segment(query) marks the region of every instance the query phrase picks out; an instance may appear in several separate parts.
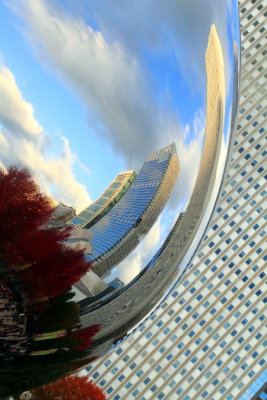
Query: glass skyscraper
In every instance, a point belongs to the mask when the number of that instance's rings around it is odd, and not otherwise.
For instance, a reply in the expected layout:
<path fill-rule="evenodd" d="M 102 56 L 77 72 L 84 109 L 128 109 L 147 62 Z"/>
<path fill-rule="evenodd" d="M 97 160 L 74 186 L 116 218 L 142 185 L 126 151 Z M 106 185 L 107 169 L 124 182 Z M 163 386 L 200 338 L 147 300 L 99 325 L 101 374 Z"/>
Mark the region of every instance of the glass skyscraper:
<path fill-rule="evenodd" d="M 76 228 L 89 228 L 93 225 L 107 213 L 120 199 L 125 193 L 136 176 L 136 172 L 131 170 L 130 171 L 126 171 L 119 174 L 117 176 L 114 180 L 106 189 L 96 201 L 91 204 L 74 218 L 70 222 L 71 225 Z"/>
<path fill-rule="evenodd" d="M 107 341 L 107 346 L 114 343 L 132 328 L 154 308 L 166 291 L 167 287 L 183 275 L 186 265 L 185 260 L 198 244 L 194 240 L 205 228 L 205 220 L 207 204 L 214 200 L 214 191 L 216 195 L 216 185 L 218 178 L 217 170 L 220 162 L 220 153 L 224 131 L 223 127 L 225 98 L 225 87 L 223 55 L 220 40 L 215 26 L 211 24 L 206 54 L 207 92 L 207 116 L 206 129 L 200 165 L 197 177 L 191 197 L 185 212 L 181 213 L 173 228 L 164 243 L 149 263 L 130 283 L 125 286 L 121 292 L 101 302 L 95 307 L 86 307 L 85 302 L 81 314 L 81 321 L 84 326 L 92 324 L 101 325 L 101 330 L 97 334 L 91 348 L 94 354 L 98 354 L 98 346 L 103 350 L 103 340 Z"/>
<path fill-rule="evenodd" d="M 114 205 L 110 211 L 91 227 L 93 252 L 92 259 L 92 269 L 97 275 L 102 276 L 106 274 L 111 268 L 123 260 L 139 243 L 148 232 L 161 212 L 169 197 L 176 181 L 179 171 L 179 165 L 175 145 L 172 144 L 149 155 L 143 165 L 139 173 L 122 198 Z"/>
<path fill-rule="evenodd" d="M 266 98 L 264 67 L 266 60 L 264 14 L 264 0 L 242 0 L 240 4 L 242 59 L 242 70 L 238 119 L 236 126 L 236 138 L 230 164 L 221 197 L 214 212 L 205 237 L 190 265 L 177 285 L 154 313 L 111 352 L 88 368 L 89 374 L 106 392 L 110 400 L 128 399 L 152 400 L 197 400 L 201 399 L 216 400 L 250 400 L 261 387 L 253 384 L 261 377 L 259 385 L 266 379 L 266 298 L 264 293 L 266 280 L 266 219 L 264 203 L 266 196 L 266 172 L 264 162 L 266 158 L 266 131 L 264 124 L 267 115 L 265 110 Z"/>

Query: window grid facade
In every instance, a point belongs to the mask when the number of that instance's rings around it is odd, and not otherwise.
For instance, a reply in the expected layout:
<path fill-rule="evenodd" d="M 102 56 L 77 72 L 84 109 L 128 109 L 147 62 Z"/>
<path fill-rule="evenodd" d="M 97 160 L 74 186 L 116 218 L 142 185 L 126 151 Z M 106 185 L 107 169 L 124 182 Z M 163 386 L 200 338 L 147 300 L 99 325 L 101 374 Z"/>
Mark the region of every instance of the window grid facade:
<path fill-rule="evenodd" d="M 117 203 L 127 190 L 130 185 L 136 176 L 136 172 L 132 170 L 120 173 L 95 202 L 91 204 L 74 218 L 70 221 L 70 225 L 77 228 L 81 228 L 85 227 L 88 229 L 96 223 L 100 219 Z"/>
<path fill-rule="evenodd" d="M 90 229 L 93 235 L 92 240 L 93 253 L 91 261 L 92 263 L 92 270 L 100 276 L 107 274 L 111 268 L 119 264 L 135 248 L 148 232 L 156 220 L 166 203 L 170 195 L 175 183 L 180 169 L 175 144 L 172 144 L 164 148 L 149 155 L 136 178 L 119 202 L 113 206 L 113 208 Z"/>
<path fill-rule="evenodd" d="M 150 316 L 147 321 L 110 353 L 88 368 L 89 374 L 106 392 L 109 400 L 130 399 L 146 400 L 151 399 L 186 400 L 207 399 L 212 400 L 251 399 L 254 394 L 249 387 L 266 371 L 266 300 L 264 296 L 266 277 L 266 256 L 264 252 L 266 245 L 266 218 L 264 202 L 266 198 L 266 131 L 264 127 L 266 93 L 263 85 L 265 77 L 266 53 L 264 49 L 264 0 L 246 0 L 240 3 L 242 53 L 242 70 L 238 120 L 236 126 L 236 138 L 230 166 L 222 195 L 212 219 L 205 238 L 192 262 L 177 286 L 155 313 Z"/>

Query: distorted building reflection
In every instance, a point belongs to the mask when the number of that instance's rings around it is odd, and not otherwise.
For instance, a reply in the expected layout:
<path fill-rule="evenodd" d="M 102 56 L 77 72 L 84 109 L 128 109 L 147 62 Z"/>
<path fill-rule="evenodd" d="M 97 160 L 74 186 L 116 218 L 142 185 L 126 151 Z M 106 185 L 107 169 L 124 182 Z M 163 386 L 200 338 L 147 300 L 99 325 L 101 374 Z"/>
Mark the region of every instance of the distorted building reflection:
<path fill-rule="evenodd" d="M 170 195 L 176 181 L 179 171 L 179 166 L 175 144 L 172 144 L 162 149 L 152 153 L 148 156 L 136 178 L 135 179 L 119 202 L 115 204 L 109 212 L 94 225 L 90 229 L 93 235 L 92 240 L 93 254 L 91 258 L 92 266 L 92 270 L 100 276 L 107 274 L 111 269 L 122 261 L 136 247 L 149 231 L 155 222 L 166 203 Z"/>
<path fill-rule="evenodd" d="M 178 218 L 166 241 L 141 273 L 131 282 L 115 295 L 93 307 L 82 307 L 81 316 L 81 321 L 84 327 L 90 324 L 100 324 L 102 329 L 96 336 L 92 351 L 98 352 L 98 345 L 103 346 L 104 341 L 109 341 L 126 333 L 142 319 L 160 301 L 170 284 L 181 277 L 186 267 L 183 263 L 183 259 L 192 248 L 192 242 L 199 233 L 200 228 L 213 192 L 219 193 L 216 186 L 217 172 L 220 162 L 220 155 L 223 137 L 225 106 L 225 86 L 224 59 L 220 40 L 215 26 L 211 25 L 206 54 L 207 93 L 206 98 L 207 103 L 206 112 L 206 125 L 204 143 L 199 170 L 191 198 L 186 209 Z"/>
<path fill-rule="evenodd" d="M 183 295 L 174 300 L 183 307 L 175 310 L 175 318 L 165 306 L 184 276 L 191 269 L 193 256 L 201 251 L 200 243 L 205 237 L 211 217 L 217 209 L 219 195 L 225 188 L 226 169 L 234 139 L 232 135 L 237 104 L 238 58 L 239 42 L 233 30 L 238 30 L 238 21 L 233 25 L 230 15 L 220 18 L 231 9 L 230 4 L 200 7 L 205 18 L 200 18 L 196 9 L 181 5 L 144 7 L 139 15 L 150 15 L 151 19 L 137 35 L 135 27 L 142 24 L 137 15 L 126 12 L 127 29 L 119 23 L 121 8 L 111 5 L 108 12 L 114 31 L 109 28 L 96 2 L 87 8 L 95 17 L 83 21 L 83 27 L 71 17 L 69 29 L 60 29 L 58 37 L 69 31 L 69 39 L 64 43 L 76 43 L 72 48 L 84 57 L 73 57 L 75 63 L 65 62 L 72 51 L 64 51 L 54 66 L 61 65 L 59 73 L 76 91 L 77 98 L 85 103 L 91 125 L 88 137 L 82 136 L 83 126 L 75 123 L 75 140 L 65 141 L 64 153 L 58 163 L 48 163 L 57 173 L 56 177 L 50 173 L 50 178 L 63 180 L 61 191 L 53 184 L 50 190 L 58 200 L 65 202 L 71 196 L 74 205 L 87 204 L 86 208 L 77 215 L 74 209 L 61 203 L 56 207 L 50 221 L 39 229 L 31 242 L 23 232 L 22 239 L 11 248 L 15 255 L 6 268 L 4 260 L 0 260 L 2 285 L 1 300 L 3 359 L 3 372 L 17 383 L 19 376 L 21 383 L 17 392 L 54 380 L 57 376 L 70 373 L 104 355 L 129 335 L 129 364 L 137 345 L 148 346 L 146 358 L 151 357 L 149 346 L 163 350 L 162 335 L 155 341 L 144 331 L 136 341 L 132 332 L 144 329 L 144 320 L 158 318 L 152 327 L 172 340 L 171 330 L 176 328 L 194 310 L 198 298 L 204 299 L 207 292 L 204 286 L 198 294 L 186 284 L 182 290 L 188 295 L 190 307 L 185 307 Z M 94 185 L 94 191 L 102 194 L 89 206 L 89 194 L 82 183 L 73 185 L 72 179 L 75 171 L 81 182 L 85 181 L 84 173 L 89 174 L 92 168 L 97 176 Z M 162 353 L 149 363 L 148 370 L 159 360 L 166 372 L 165 361 L 171 360 Z M 62 232 L 62 238 L 54 248 L 51 240 L 51 256 L 47 254 L 49 233 L 57 239 Z M 66 24 L 55 13 L 51 24 L 56 30 Z M 186 327 L 169 346 L 177 349 L 176 340 L 181 342 L 187 334 Z M 134 385 L 142 385 L 137 397 L 147 396 L 137 373 Z M 141 41 L 134 46 L 129 36 L 129 25 L 134 22 L 133 39 Z M 110 388 L 109 394 L 118 390 L 132 382 L 119 381 L 118 387 Z M 188 24 L 179 32 L 176 28 L 183 25 L 184 21 L 194 21 L 195 30 Z M 111 183 L 105 189 L 101 188 L 101 175 Z M 154 15 L 164 15 L 164 28 L 160 26 L 162 18 L 152 21 Z M 209 252 L 203 268 L 215 260 Z M 103 360 L 103 368 L 111 371 L 116 370 Z M 192 279 L 193 285 L 203 280 L 196 274 Z M 120 170 L 131 168 L 139 160 L 136 170 L 127 170 L 116 175 Z M 67 165 L 66 175 L 55 170 Z M 32 208 L 22 217 L 32 219 Z M 73 154 L 69 148 L 69 142 L 76 146 Z M 45 136 L 46 128 L 41 127 L 40 136 Z M 130 377 L 136 367 L 131 361 Z M 39 49 L 46 48 L 40 38 Z M 84 138 L 80 144 L 76 131 Z M 85 66 L 80 71 L 77 59 Z M 47 24 L 43 38 L 50 32 Z M 169 319 L 172 323 L 170 329 L 165 326 Z M 73 128 L 63 118 L 64 126 Z M 158 389 L 152 396 L 162 396 Z M 15 220 L 15 236 L 19 226 Z M 9 284 L 13 294 L 7 293 Z M 201 325 L 196 333 L 204 331 Z M 79 47 L 80 38 L 84 47 Z M 4 127 L 3 138 L 7 137 Z M 90 162 L 88 168 L 83 162 Z"/>
<path fill-rule="evenodd" d="M 90 255 L 90 259 L 92 263 L 92 270 L 85 275 L 75 286 L 78 290 L 86 296 L 99 296 L 102 291 L 105 299 L 109 286 L 101 278 L 130 254 L 150 230 L 168 200 L 177 178 L 179 171 L 179 165 L 175 143 L 148 155 L 138 175 L 133 171 L 128 171 L 119 175 L 98 200 L 70 222 L 72 226 L 83 226 L 83 228 L 77 228 L 73 231 L 82 231 L 83 235 L 90 231 L 91 237 L 91 249 L 85 252 Z M 79 232 L 77 232 L 77 243 L 79 243 Z M 81 237 L 80 246 L 82 247 L 84 242 Z M 98 222 L 92 225 L 97 218 Z M 120 196 L 120 200 L 114 200 Z M 94 205 L 98 208 L 93 209 Z M 107 207 L 110 209 L 107 213 Z M 91 215 L 88 210 L 92 211 Z"/>
<path fill-rule="evenodd" d="M 84 228 L 88 229 L 92 226 L 106 214 L 120 199 L 125 193 L 136 176 L 136 172 L 132 170 L 126 171 L 119 174 L 117 176 L 114 180 L 105 190 L 99 197 L 96 201 L 91 204 L 74 218 L 74 216 L 69 223 L 72 226 L 76 228 Z"/>

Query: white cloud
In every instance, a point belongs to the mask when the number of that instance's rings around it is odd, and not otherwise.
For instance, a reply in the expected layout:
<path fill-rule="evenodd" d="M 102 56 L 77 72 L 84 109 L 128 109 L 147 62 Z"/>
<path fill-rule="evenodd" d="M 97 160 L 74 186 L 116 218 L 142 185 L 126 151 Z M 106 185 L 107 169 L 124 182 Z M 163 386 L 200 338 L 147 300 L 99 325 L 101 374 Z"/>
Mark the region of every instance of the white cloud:
<path fill-rule="evenodd" d="M 173 31 L 175 26 L 171 11 L 178 13 L 177 7 L 172 1 L 170 10 L 161 4 L 146 3 L 153 9 L 152 18 L 146 30 L 147 20 L 142 17 L 136 2 L 126 2 L 134 18 L 126 18 L 126 4 L 119 6 L 115 0 L 109 9 L 112 13 L 112 18 L 108 18 L 98 1 L 94 6 L 96 10 L 100 9 L 103 20 L 103 33 L 95 31 L 80 18 L 74 17 L 64 12 L 55 1 L 47 2 L 37 0 L 33 2 L 29 1 L 18 2 L 15 11 L 27 24 L 27 34 L 39 59 L 59 73 L 65 83 L 69 85 L 86 106 L 90 123 L 100 137 L 105 138 L 112 146 L 115 152 L 124 156 L 130 168 L 139 168 L 147 154 L 174 141 L 177 145 L 178 154 L 181 166 L 181 172 L 175 193 L 172 197 L 176 199 L 183 194 L 184 198 L 189 196 L 197 173 L 197 169 L 201 154 L 202 126 L 202 114 L 200 127 L 196 126 L 181 128 L 177 116 L 172 110 L 172 105 L 168 97 L 161 96 L 160 105 L 153 95 L 151 79 L 144 71 L 134 45 L 140 50 L 141 38 L 135 28 L 137 23 L 143 33 L 142 40 L 150 42 L 151 47 L 158 47 L 163 44 L 158 42 L 162 36 L 155 30 L 159 25 L 159 30 L 163 29 L 158 17 L 168 11 L 168 21 Z M 194 131 L 193 139 L 188 144 L 187 136 Z M 205 69 L 203 53 L 198 63 L 203 62 L 202 70 Z M 115 13 L 118 17 L 120 22 L 117 29 Z M 194 119 L 194 124 L 201 118 L 197 114 Z M 178 39 L 176 31 L 173 40 Z M 205 40 L 204 47 L 208 44 Z"/>
<path fill-rule="evenodd" d="M 159 242 L 161 234 L 161 216 L 160 216 L 155 223 L 143 241 L 141 246 L 140 247 L 142 262 L 150 260 L 148 258 L 155 249 L 157 245 Z"/>
<path fill-rule="evenodd" d="M 35 119 L 33 115 L 34 111 L 32 105 L 24 100 L 16 84 L 13 74 L 6 68 L 2 66 L 0 69 L 0 96 L 1 100 L 0 105 L 0 119 L 6 130 L 18 135 L 18 136 L 23 135 L 29 138 L 37 137 L 42 132 L 42 128 L 38 122 Z"/>
<path fill-rule="evenodd" d="M 231 1 L 210 3 L 205 0 L 193 0 L 189 2 L 176 0 L 157 2 L 150 0 L 143 2 L 140 8 L 140 1 L 124 1 L 113 0 L 111 7 L 105 2 L 89 0 L 79 3 L 79 12 L 75 12 L 77 2 L 70 0 L 65 1 L 69 10 L 73 10 L 73 16 L 61 7 L 57 0 L 43 1 L 19 0 L 16 4 L 9 2 L 10 6 L 25 23 L 27 36 L 40 60 L 59 74 L 64 82 L 70 87 L 86 106 L 89 122 L 99 137 L 108 141 L 116 153 L 124 156 L 130 168 L 139 168 L 147 154 L 174 141 L 176 143 L 181 170 L 172 199 L 172 205 L 177 207 L 177 202 L 181 200 L 186 204 L 197 175 L 205 123 L 204 110 L 192 111 L 191 125 L 181 126 L 168 96 L 161 96 L 160 101 L 154 96 L 152 79 L 145 70 L 140 54 L 145 47 L 156 54 L 163 54 L 167 51 L 172 52 L 184 78 L 191 81 L 193 89 L 205 95 L 205 53 L 211 24 L 215 23 L 226 54 L 229 46 L 226 25 Z M 86 20 L 94 20 L 95 30 L 86 24 Z M 229 60 L 225 57 L 226 77 L 229 71 Z M 84 11 L 77 18 L 80 10 Z"/>
<path fill-rule="evenodd" d="M 42 190 L 51 195 L 57 200 L 73 206 L 79 209 L 84 208 L 91 200 L 84 186 L 77 182 L 73 173 L 73 166 L 76 161 L 76 157 L 71 151 L 68 140 L 62 136 L 62 147 L 60 156 L 51 157 L 46 154 L 46 136 L 43 132 L 43 129 L 34 117 L 32 105 L 24 100 L 22 94 L 17 86 L 12 72 L 5 67 L 0 67 L 0 95 L 1 99 L 0 106 L 0 166 L 6 168 L 12 165 L 16 165 L 20 167 L 26 167 L 31 170 Z"/>
<path fill-rule="evenodd" d="M 120 37 L 120 44 L 138 58 L 144 46 L 155 53 L 173 52 L 184 74 L 184 78 L 196 85 L 205 89 L 205 66 L 203 62 L 207 44 L 207 39 L 211 24 L 215 24 L 222 42 L 226 54 L 229 46 L 227 35 L 227 22 L 232 23 L 229 11 L 233 9 L 233 4 L 232 0 L 210 2 L 206 0 L 177 0 L 159 1 L 149 0 L 143 1 L 141 7 L 139 1 L 125 1 L 113 0 L 111 5 L 103 1 L 87 0 L 83 2 L 83 16 L 89 16 L 95 19 L 101 30 L 111 43 L 115 41 Z M 72 0 L 66 0 L 73 10 L 76 2 Z"/>
<path fill-rule="evenodd" d="M 188 125 L 180 128 L 184 133 L 183 135 L 179 134 L 176 120 L 168 122 L 168 129 L 165 137 L 167 142 L 175 142 L 177 149 L 177 153 L 180 165 L 180 173 L 173 191 L 170 198 L 169 205 L 173 210 L 185 209 L 186 205 L 189 200 L 197 176 L 201 158 L 202 148 L 205 130 L 205 117 L 203 110 L 199 109 L 192 118 L 192 126 Z"/>
<path fill-rule="evenodd" d="M 40 0 L 19 2 L 16 8 L 12 2 L 11 5 L 19 15 L 26 22 L 28 29 L 27 36 L 30 40 L 37 55 L 47 66 L 53 67 L 67 84 L 83 102 L 87 106 L 88 118 L 98 135 L 107 139 L 115 151 L 125 156 L 129 163 L 140 165 L 153 146 L 156 151 L 164 125 L 162 112 L 150 94 L 150 78 L 142 73 L 137 60 L 131 53 L 123 50 L 118 42 L 108 44 L 101 32 L 95 31 L 81 20 L 66 14 L 60 14 L 56 8 L 49 7 L 50 3 Z M 155 140 L 151 146 L 151 140 L 152 136 Z"/>
<path fill-rule="evenodd" d="M 90 177 L 92 175 L 92 171 L 83 163 L 77 158 L 77 161 L 76 159 L 77 164 L 79 167 L 86 175 Z"/>

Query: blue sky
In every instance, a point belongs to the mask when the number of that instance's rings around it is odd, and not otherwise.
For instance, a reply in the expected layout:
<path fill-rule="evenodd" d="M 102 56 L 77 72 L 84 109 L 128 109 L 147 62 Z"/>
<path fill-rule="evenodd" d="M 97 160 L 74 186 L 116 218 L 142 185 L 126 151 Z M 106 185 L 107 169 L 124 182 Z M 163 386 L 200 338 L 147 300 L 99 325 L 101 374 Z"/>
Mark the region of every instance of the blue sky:
<path fill-rule="evenodd" d="M 101 193 L 120 171 L 132 168 L 139 170 L 145 158 L 149 153 L 175 141 L 181 166 L 181 172 L 163 219 L 169 222 L 163 226 L 163 221 L 154 227 L 155 237 L 163 238 L 175 217 L 188 201 L 198 169 L 205 126 L 205 102 L 206 94 L 205 53 L 211 24 L 215 23 L 225 55 L 225 70 L 227 86 L 227 115 L 231 109 L 231 72 L 233 60 L 232 39 L 238 40 L 237 23 L 233 24 L 233 15 L 238 14 L 234 1 L 216 2 L 202 0 L 157 2 L 153 0 L 142 2 L 135 0 L 121 2 L 117 0 L 86 0 L 77 2 L 73 0 L 6 0 L 0 3 L 0 101 L 0 165 L 5 167 L 15 164 L 30 168 L 43 189 L 57 200 L 76 207 L 78 211 L 84 208 Z"/>
<path fill-rule="evenodd" d="M 87 122 L 84 108 L 82 104 L 56 74 L 44 67 L 38 62 L 21 31 L 21 24 L 11 11 L 1 3 L 0 8 L 1 21 L 0 28 L 1 47 L 0 47 L 2 63 L 14 74 L 18 88 L 23 93 L 23 98 L 34 106 L 34 117 L 44 128 L 44 134 L 49 135 L 47 152 L 56 156 L 61 150 L 62 143 L 60 137 L 64 136 L 69 139 L 72 151 L 78 155 L 79 160 L 86 168 L 81 167 L 79 161 L 73 166 L 78 181 L 85 185 L 93 198 L 98 195 L 102 188 L 112 180 L 117 171 L 125 167 L 122 162 L 118 162 L 107 150 L 107 144 L 95 139 L 92 144 L 89 136 L 90 126 Z M 109 165 L 108 170 L 100 156 L 102 150 Z M 88 173 L 84 172 L 88 168 Z"/>
<path fill-rule="evenodd" d="M 53 64 L 52 56 L 38 51 L 42 46 L 43 34 L 36 35 L 34 27 L 23 16 L 23 12 L 18 11 L 20 3 L 24 4 L 21 9 L 27 12 L 27 7 L 31 8 L 30 2 L 1 2 L 1 45 L 2 63 L 14 76 L 17 86 L 21 92 L 24 99 L 34 107 L 34 116 L 43 128 L 43 135 L 47 135 L 47 154 L 55 155 L 60 151 L 61 143 L 60 136 L 68 138 L 72 152 L 78 157 L 78 161 L 74 163 L 73 169 L 78 181 L 85 185 L 93 200 L 121 169 L 139 168 L 145 156 L 151 151 L 165 144 L 160 138 L 153 140 L 156 118 L 154 125 L 144 119 L 149 120 L 149 115 L 144 117 L 143 125 L 152 131 L 147 134 L 146 141 L 142 155 L 138 156 L 139 144 L 133 151 L 132 159 L 129 159 L 130 148 L 127 155 L 110 140 L 103 140 L 103 135 L 110 128 L 102 124 L 101 117 L 95 122 L 95 116 L 84 100 L 80 98 L 79 90 L 72 87 L 62 75 L 60 69 Z M 203 93 L 199 90 L 192 90 L 188 81 L 183 79 L 183 75 L 179 73 L 174 47 L 167 51 L 165 49 L 151 50 L 147 44 L 138 47 L 138 52 L 143 54 L 138 58 L 134 55 L 129 63 L 139 63 L 138 67 L 140 71 L 133 71 L 142 83 L 147 82 L 145 89 L 150 90 L 148 102 L 151 102 L 150 109 L 143 111 L 148 113 L 155 108 L 155 113 L 162 113 L 160 124 L 164 125 L 164 118 L 169 119 L 177 123 L 176 130 L 191 123 L 194 112 L 203 109 Z M 57 12 L 56 16 L 64 25 L 71 22 L 64 20 L 65 13 L 69 13 L 68 17 L 74 20 L 81 16 L 71 13 L 74 9 L 71 3 L 66 2 L 66 10 L 58 9 L 57 2 L 51 2 L 51 8 L 46 8 L 45 3 L 37 1 L 48 12 L 41 17 L 48 25 L 53 13 L 53 7 Z M 190 141 L 190 136 L 194 137 L 195 133 L 192 129 L 185 139 L 186 143 Z M 98 26 L 94 19 L 87 17 L 95 30 Z M 190 102 L 190 108 L 184 101 L 186 96 Z M 121 32 L 117 32 L 115 41 L 118 41 Z M 14 4 L 17 13 L 12 11 Z M 130 103 L 128 113 L 132 112 Z M 131 55 L 129 51 L 127 57 L 131 59 Z M 136 96 L 143 95 L 142 90 Z M 85 22 L 81 29 L 86 29 Z M 154 149 L 149 141 L 154 143 Z M 138 139 L 142 138 L 142 132 Z"/>

